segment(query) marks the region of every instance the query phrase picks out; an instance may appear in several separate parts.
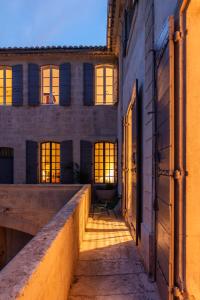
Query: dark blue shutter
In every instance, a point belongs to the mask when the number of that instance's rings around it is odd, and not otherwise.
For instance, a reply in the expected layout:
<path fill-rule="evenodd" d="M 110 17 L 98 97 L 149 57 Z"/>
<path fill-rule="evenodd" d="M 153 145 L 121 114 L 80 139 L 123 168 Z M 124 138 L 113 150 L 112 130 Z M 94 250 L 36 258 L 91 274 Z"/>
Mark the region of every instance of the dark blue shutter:
<path fill-rule="evenodd" d="M 37 184 L 38 182 L 38 143 L 33 141 L 26 141 L 26 183 L 29 184 Z"/>
<path fill-rule="evenodd" d="M 34 106 L 39 105 L 40 101 L 40 67 L 36 64 L 28 64 L 28 101 L 29 105 Z"/>
<path fill-rule="evenodd" d="M 61 183 L 68 184 L 72 184 L 73 182 L 73 143 L 70 139 L 69 141 L 65 141 L 61 142 L 61 148 L 60 146 L 61 156 Z"/>
<path fill-rule="evenodd" d="M 70 106 L 71 102 L 71 64 L 69 63 L 65 63 L 60 65 L 60 81 L 59 85 L 60 93 L 60 105 L 65 106 Z"/>
<path fill-rule="evenodd" d="M 90 141 L 86 141 L 82 140 L 80 142 L 80 180 L 82 184 L 92 183 L 92 177 L 93 179 L 92 172 L 93 167 L 92 169 L 93 163 L 92 165 L 93 159 L 93 150 L 92 152 L 93 147 L 92 143 Z"/>
<path fill-rule="evenodd" d="M 19 106 L 23 105 L 23 65 L 16 65 L 12 67 L 12 101 L 14 106 Z"/>
<path fill-rule="evenodd" d="M 89 63 L 84 63 L 83 68 L 83 76 L 84 86 L 83 101 L 84 105 L 89 106 L 95 105 L 94 104 L 94 65 Z"/>

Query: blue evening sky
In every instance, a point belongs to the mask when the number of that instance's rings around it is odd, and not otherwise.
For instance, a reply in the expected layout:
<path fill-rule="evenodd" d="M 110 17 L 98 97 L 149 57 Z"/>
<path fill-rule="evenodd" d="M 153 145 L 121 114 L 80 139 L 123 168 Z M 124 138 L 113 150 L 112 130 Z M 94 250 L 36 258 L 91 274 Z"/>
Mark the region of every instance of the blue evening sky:
<path fill-rule="evenodd" d="M 0 47 L 18 46 L 18 47 L 42 45 L 106 45 L 106 39 L 107 5 L 107 0 L 0 0 L 1 4 L 0 13 Z"/>

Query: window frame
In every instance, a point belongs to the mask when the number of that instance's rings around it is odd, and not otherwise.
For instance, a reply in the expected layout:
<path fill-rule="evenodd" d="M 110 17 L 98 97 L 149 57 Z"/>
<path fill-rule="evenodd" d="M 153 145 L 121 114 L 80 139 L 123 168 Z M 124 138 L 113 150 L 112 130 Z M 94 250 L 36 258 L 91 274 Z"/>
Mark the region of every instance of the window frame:
<path fill-rule="evenodd" d="M 43 184 L 61 184 L 61 158 L 60 161 L 60 168 L 58 169 L 52 169 L 52 144 L 59 144 L 61 148 L 61 144 L 60 142 L 50 141 L 45 141 L 40 143 L 39 155 L 40 163 L 40 173 L 39 171 L 40 177 L 40 183 Z M 49 165 L 50 163 L 50 182 L 43 182 L 42 179 L 42 170 L 43 172 L 42 163 L 43 163 L 42 160 L 42 145 L 47 144 L 49 143 L 50 145 L 50 155 L 49 153 L 50 160 Z M 52 170 L 60 170 L 60 175 L 59 182 L 52 182 Z M 61 154 L 61 149 L 60 152 Z M 45 156 L 46 158 L 46 153 Z M 45 178 L 46 180 L 46 175 Z M 54 163 L 56 163 L 55 161 Z M 55 177 L 56 179 L 56 176 Z"/>
<path fill-rule="evenodd" d="M 12 70 L 12 66 L 3 65 L 3 67 L 1 64 L 0 69 L 1 70 L 3 70 L 3 101 L 2 105 L 0 102 L 0 106 L 12 106 L 13 102 L 13 88 L 11 84 L 11 103 L 7 103 L 7 97 L 6 92 L 7 88 L 6 81 L 7 79 L 6 74 L 6 70 L 11 70 L 11 74 L 12 74 L 11 78 L 7 78 L 12 80 L 10 81 L 12 82 L 13 75 Z"/>
<path fill-rule="evenodd" d="M 108 64 L 104 65 L 96 65 L 95 68 L 95 104 L 96 106 L 107 105 L 113 105 L 117 102 L 115 101 L 114 100 L 114 68 L 115 70 L 114 65 Z M 112 88 L 112 103 L 106 103 L 106 71 L 107 67 L 108 69 L 112 69 L 112 77 L 113 81 Z M 97 100 L 97 70 L 102 68 L 103 70 L 103 101 L 102 103 L 98 103 Z"/>
<path fill-rule="evenodd" d="M 94 148 L 93 155 L 94 159 L 93 168 L 93 175 L 94 173 L 93 181 L 95 185 L 104 185 L 109 184 L 114 186 L 115 185 L 118 183 L 118 145 L 117 141 L 99 140 L 101 141 L 96 141 L 94 144 Z M 114 177 L 114 182 L 106 182 L 105 178 L 107 177 L 105 172 L 106 170 L 105 166 L 106 162 L 105 157 L 106 157 L 105 152 L 105 144 L 108 143 L 114 145 L 114 174 L 113 179 Z M 96 144 L 100 144 L 103 143 L 103 182 L 96 182 L 96 178 L 95 173 L 96 170 L 95 165 L 96 161 L 95 158 L 95 154 Z"/>
<path fill-rule="evenodd" d="M 60 90 L 60 70 L 58 65 L 44 65 L 40 67 L 40 71 L 41 77 L 40 81 L 41 83 L 41 95 L 40 104 L 43 105 L 59 105 L 60 103 L 60 92 L 59 92 L 58 97 L 58 103 L 43 103 L 43 87 L 44 89 L 43 83 L 44 79 L 43 76 L 43 72 L 45 69 L 49 69 L 50 71 L 50 75 L 49 80 L 50 78 L 49 89 L 50 90 L 49 94 L 52 99 L 53 93 L 53 75 L 52 77 L 53 72 L 52 71 L 54 68 L 58 70 L 59 74 L 58 79 L 59 80 L 58 85 L 58 91 L 61 91 Z"/>

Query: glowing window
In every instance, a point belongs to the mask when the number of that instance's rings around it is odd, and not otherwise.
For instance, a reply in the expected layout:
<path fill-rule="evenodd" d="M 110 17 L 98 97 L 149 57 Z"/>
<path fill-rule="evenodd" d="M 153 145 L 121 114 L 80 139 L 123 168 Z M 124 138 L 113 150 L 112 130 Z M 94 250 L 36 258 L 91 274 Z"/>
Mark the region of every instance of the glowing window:
<path fill-rule="evenodd" d="M 42 92 L 41 99 L 41 103 L 44 104 L 59 104 L 59 67 L 55 66 L 43 66 L 41 70 L 41 87 L 42 85 L 41 92 Z"/>
<path fill-rule="evenodd" d="M 113 67 L 109 66 L 97 66 L 96 69 L 96 105 L 110 105 L 114 104 L 113 89 L 113 76 L 114 72 Z"/>
<path fill-rule="evenodd" d="M 0 105 L 12 105 L 12 68 L 10 67 L 4 66 L 0 66 Z"/>
<path fill-rule="evenodd" d="M 117 179 L 117 149 L 116 144 L 107 142 L 100 142 L 95 144 L 95 162 L 94 167 L 95 179 L 95 183 L 116 183 Z"/>
<path fill-rule="evenodd" d="M 46 142 L 41 144 L 40 154 L 41 172 L 40 176 L 41 178 L 41 183 L 60 183 L 60 144 L 58 143 L 50 142 Z"/>

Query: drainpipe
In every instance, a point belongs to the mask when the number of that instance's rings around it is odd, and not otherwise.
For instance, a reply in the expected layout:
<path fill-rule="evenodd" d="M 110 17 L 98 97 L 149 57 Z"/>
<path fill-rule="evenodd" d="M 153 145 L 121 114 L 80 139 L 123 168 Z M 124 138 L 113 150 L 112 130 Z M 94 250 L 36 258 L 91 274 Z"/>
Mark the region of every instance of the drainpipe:
<path fill-rule="evenodd" d="M 182 4 L 180 8 L 180 31 L 179 35 L 180 39 L 179 44 L 179 88 L 178 111 L 178 123 L 177 128 L 178 138 L 177 169 L 175 173 L 175 177 L 177 184 L 178 191 L 177 195 L 178 207 L 179 233 L 178 231 L 179 238 L 178 241 L 178 282 L 177 282 L 179 286 L 174 288 L 174 292 L 175 296 L 179 297 L 179 299 L 187 299 L 185 281 L 185 277 L 184 273 L 185 269 L 184 267 L 185 263 L 185 254 L 184 233 L 185 229 L 184 222 L 184 190 L 186 173 L 184 167 L 184 88 L 184 75 L 185 77 L 184 70 L 184 66 L 185 62 L 184 53 L 185 34 L 184 21 L 184 14 L 188 4 L 191 0 L 183 0 Z"/>

